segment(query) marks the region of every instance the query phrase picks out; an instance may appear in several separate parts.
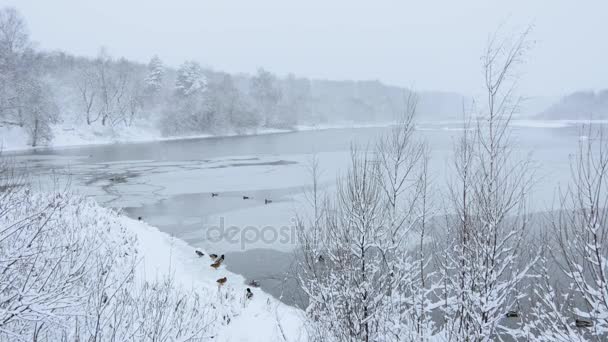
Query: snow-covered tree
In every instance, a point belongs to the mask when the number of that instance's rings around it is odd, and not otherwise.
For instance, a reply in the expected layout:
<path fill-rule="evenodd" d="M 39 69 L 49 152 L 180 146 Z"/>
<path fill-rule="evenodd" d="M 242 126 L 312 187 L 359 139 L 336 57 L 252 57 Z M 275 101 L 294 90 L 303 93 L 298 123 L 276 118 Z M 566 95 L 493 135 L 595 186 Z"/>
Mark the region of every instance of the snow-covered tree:
<path fill-rule="evenodd" d="M 30 47 L 29 37 L 25 22 L 18 12 L 12 7 L 0 9 L 0 118 L 4 124 L 9 124 L 23 126 L 24 113 L 25 95 L 34 76 L 35 71 L 35 67 L 32 63 L 33 57 L 33 52 Z"/>
<path fill-rule="evenodd" d="M 534 308 L 536 328 L 539 341 L 606 341 L 608 337 L 608 143 L 602 130 L 596 130 L 591 127 L 585 133 L 587 138 L 579 143 L 578 152 L 571 164 L 572 180 L 567 189 L 559 194 L 559 207 L 553 211 L 548 232 L 548 250 L 542 263 L 539 285 L 535 288 L 538 302 Z"/>
<path fill-rule="evenodd" d="M 199 63 L 192 61 L 186 61 L 181 65 L 177 71 L 176 87 L 176 91 L 178 95 L 185 97 L 201 93 L 205 91 L 207 86 L 207 80 Z"/>
<path fill-rule="evenodd" d="M 281 99 L 282 95 L 281 91 L 277 83 L 276 77 L 271 73 L 262 68 L 259 68 L 255 76 L 252 77 L 250 81 L 250 96 L 254 99 L 258 113 L 262 119 L 264 126 L 270 127 L 280 123 L 278 109 L 278 105 Z"/>
<path fill-rule="evenodd" d="M 432 208 L 428 197 L 429 190 L 428 151 L 426 145 L 414 136 L 414 117 L 417 105 L 417 97 L 411 92 L 405 99 L 405 113 L 385 137 L 381 137 L 376 149 L 379 169 L 379 179 L 383 193 L 383 201 L 387 207 L 388 229 L 388 238 L 393 248 L 386 256 L 394 259 L 391 272 L 398 281 L 383 304 L 384 310 L 385 329 L 382 339 L 396 341 L 403 339 L 424 341 L 429 339 L 438 332 L 431 318 L 434 297 L 437 288 L 435 271 L 429 267 L 431 260 L 430 243 L 432 234 L 428 222 Z"/>
<path fill-rule="evenodd" d="M 147 69 L 147 74 L 144 81 L 146 93 L 152 96 L 158 93 L 163 86 L 164 77 L 166 72 L 163 64 L 159 57 L 154 55 L 148 64 Z"/>
<path fill-rule="evenodd" d="M 465 127 L 462 137 L 456 146 L 454 163 L 455 179 L 450 186 L 448 213 L 446 220 L 447 243 L 438 251 L 444 286 L 442 291 L 444 319 L 442 325 L 445 335 L 452 341 L 485 341 L 525 337 L 519 303 L 524 296 L 522 287 L 537 257 L 527 255 L 524 246 L 528 224 L 526 201 L 531 184 L 529 160 L 517 160 L 511 155 L 509 122 L 518 105 L 518 99 L 514 97 L 511 82 L 514 68 L 520 61 L 528 45 L 526 32 L 513 41 L 499 41 L 494 38 L 489 42 L 483 61 L 487 101 L 485 111 L 472 129 Z"/>
<path fill-rule="evenodd" d="M 53 136 L 50 125 L 56 123 L 58 119 L 59 111 L 52 94 L 48 85 L 40 81 L 36 81 L 30 85 L 25 97 L 26 103 L 24 110 L 25 115 L 24 122 L 24 126 L 27 130 L 30 138 L 30 143 L 33 147 L 48 143 L 52 140 Z"/>
<path fill-rule="evenodd" d="M 52 137 L 50 125 L 58 120 L 58 110 L 54 99 L 47 84 L 43 80 L 38 54 L 32 50 L 24 21 L 14 8 L 5 8 L 0 11 L 0 124 L 17 125 L 25 128 L 29 135 L 31 145 L 36 146 L 50 141 Z"/>
<path fill-rule="evenodd" d="M 99 121 L 102 126 L 115 126 L 119 124 L 131 125 L 139 111 L 143 107 L 144 95 L 143 75 L 138 72 L 131 63 L 124 59 L 115 60 L 102 48 L 94 62 L 83 65 L 76 69 L 74 85 L 77 93 L 77 107 L 87 125 L 91 125 Z"/>
<path fill-rule="evenodd" d="M 75 82 L 78 93 L 78 104 L 77 108 L 82 112 L 85 118 L 85 122 L 90 125 L 98 120 L 101 114 L 96 108 L 99 104 L 99 89 L 96 76 L 93 69 L 88 67 L 82 67 L 78 69 Z"/>
<path fill-rule="evenodd" d="M 285 79 L 280 82 L 282 96 L 278 105 L 279 112 L 281 113 L 277 120 L 281 121 L 277 124 L 288 127 L 293 127 L 299 120 L 305 120 L 310 118 L 312 109 L 311 102 L 311 85 L 310 80 L 302 78 L 296 78 L 293 74 L 289 74 Z"/>
<path fill-rule="evenodd" d="M 299 278 L 302 289 L 310 296 L 307 311 L 309 333 L 315 340 L 344 341 L 360 340 L 371 341 L 427 340 L 436 333 L 430 316 L 432 294 L 435 289 L 430 280 L 431 276 L 428 267 L 430 255 L 425 252 L 426 217 L 428 213 L 426 153 L 423 144 L 412 138 L 413 126 L 410 115 L 379 144 L 378 149 L 372 153 L 352 150 L 351 163 L 345 178 L 338 181 L 336 198 L 324 197 L 318 193 L 318 164 L 313 162 L 313 190 L 310 199 L 313 209 L 308 220 L 300 220 L 299 253 Z"/>

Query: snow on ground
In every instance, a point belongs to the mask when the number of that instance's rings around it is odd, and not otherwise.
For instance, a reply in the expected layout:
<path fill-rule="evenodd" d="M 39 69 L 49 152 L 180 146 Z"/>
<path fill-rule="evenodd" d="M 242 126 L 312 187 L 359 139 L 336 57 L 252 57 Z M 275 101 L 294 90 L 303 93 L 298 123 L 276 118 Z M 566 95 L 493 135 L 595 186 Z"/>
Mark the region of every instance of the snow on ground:
<path fill-rule="evenodd" d="M 395 124 L 394 120 L 387 122 L 374 122 L 366 123 L 350 122 L 328 123 L 323 123 L 319 124 L 309 125 L 304 124 L 295 126 L 295 131 L 325 130 L 332 129 L 337 129 L 360 128 L 374 128 L 389 127 Z"/>
<path fill-rule="evenodd" d="M 226 307 L 232 316 L 229 324 L 220 326 L 214 339 L 221 342 L 252 341 L 268 342 L 273 341 L 304 341 L 306 336 L 303 327 L 303 312 L 297 309 L 284 304 L 258 289 L 252 288 L 254 295 L 251 300 L 246 300 L 244 295 L 247 287 L 244 277 L 227 271 L 223 266 L 216 270 L 210 267 L 211 259 L 207 256 L 209 251 L 204 251 L 206 255 L 200 258 L 194 253 L 194 249 L 184 242 L 174 238 L 145 223 L 122 216 L 121 223 L 137 236 L 140 253 L 143 257 L 140 270 L 143 277 L 151 281 L 158 277 L 168 273 L 172 274 L 177 284 L 185 288 L 204 289 L 209 293 L 214 293 L 216 297 L 210 298 L 211 304 Z M 227 276 L 228 282 L 220 288 L 216 285 L 216 280 Z"/>
<path fill-rule="evenodd" d="M 220 134 L 200 134 L 181 136 L 165 136 L 152 124 L 132 126 L 118 126 L 114 128 L 105 126 L 76 126 L 61 124 L 52 126 L 53 139 L 49 145 L 40 147 L 65 147 L 122 143 L 135 143 L 157 141 L 180 140 L 236 136 L 273 134 L 300 131 L 355 128 L 387 127 L 393 124 L 392 122 L 372 123 L 363 123 L 343 122 L 332 124 L 298 125 L 291 129 L 260 128 L 237 132 L 227 132 Z M 1 150 L 8 151 L 28 150 L 32 148 L 29 144 L 27 131 L 23 128 L 10 126 L 0 126 L 0 144 Z"/>
<path fill-rule="evenodd" d="M 19 299 L 14 299 L 15 308 L 23 303 L 24 313 L 16 318 L 6 310 L 0 313 L 12 320 L 10 325 L 3 326 L 6 330 L 0 331 L 0 340 L 4 340 L 6 332 L 28 334 L 26 327 L 32 322 L 55 316 L 57 327 L 50 328 L 49 334 L 60 336 L 60 324 L 71 324 L 70 318 L 90 312 L 92 303 L 103 295 L 109 304 L 134 308 L 140 300 L 153 297 L 137 297 L 138 286 L 126 286 L 122 289 L 132 294 L 129 300 L 121 302 L 115 286 L 130 283 L 131 266 L 135 265 L 135 283 L 151 284 L 153 293 L 165 279 L 172 278 L 173 297 L 188 293 L 188 303 L 195 295 L 204 311 L 196 311 L 192 321 L 184 324 L 209 323 L 205 330 L 205 337 L 222 342 L 251 341 L 304 341 L 306 336 L 303 330 L 303 312 L 280 302 L 257 288 L 252 288 L 253 298 L 245 299 L 246 285 L 243 277 L 227 271 L 223 265 L 217 270 L 210 267 L 212 260 L 206 255 L 198 257 L 193 248 L 144 222 L 131 219 L 111 209 L 104 208 L 91 199 L 69 194 L 25 190 L 12 192 L 0 198 L 5 209 L 0 218 L 0 251 L 8 261 L 17 254 L 20 262 L 36 259 L 29 275 L 20 272 L 23 268 L 4 266 L 13 272 L 10 278 L 4 277 L 3 281 L 19 284 Z M 34 281 L 42 279 L 48 284 L 48 293 L 29 283 L 30 279 Z M 216 281 L 224 276 L 228 279 L 221 288 Z M 112 324 L 101 327 L 108 334 Z M 37 260 L 40 255 L 46 258 L 44 264 Z M 65 277 L 75 277 L 66 283 L 62 282 Z M 17 229 L 20 234 L 15 234 L 11 229 Z M 53 266 L 46 269 L 47 261 Z M 10 285 L 6 290 L 15 292 Z M 30 248 L 34 251 L 21 254 Z M 55 285 L 62 290 L 56 293 Z M 56 312 L 52 309 L 55 305 L 59 307 Z M 136 319 L 148 317 L 144 314 Z M 58 273 L 61 277 L 51 277 Z"/>
<path fill-rule="evenodd" d="M 285 133 L 297 131 L 325 130 L 334 129 L 388 127 L 395 124 L 394 122 L 363 123 L 347 122 L 339 123 L 328 123 L 309 125 L 297 125 L 292 129 L 259 128 L 241 132 L 231 132 L 220 134 L 201 134 L 182 136 L 163 136 L 159 130 L 152 125 L 124 127 L 120 126 L 116 128 L 93 126 L 76 127 L 67 125 L 54 125 L 52 129 L 54 138 L 47 147 L 63 147 L 120 143 L 133 143 L 157 141 L 196 139 L 202 138 Z M 12 151 L 32 149 L 29 143 L 25 129 L 18 127 L 6 127 L 0 126 L 0 149 L 6 151 Z M 511 124 L 517 127 L 557 128 L 587 124 L 607 124 L 608 120 L 547 120 L 525 119 L 512 119 Z M 461 120 L 445 120 L 443 121 L 420 121 L 418 129 L 423 130 L 429 130 L 428 125 L 445 125 L 441 129 L 447 130 L 458 129 L 450 126 L 463 124 Z"/>
<path fill-rule="evenodd" d="M 235 132 L 218 135 L 208 134 L 201 134 L 182 136 L 163 136 L 159 130 L 151 125 L 145 126 L 119 126 L 114 128 L 99 126 L 90 126 L 76 127 L 62 124 L 52 126 L 53 139 L 49 145 L 41 147 L 66 147 L 92 145 L 98 145 L 118 143 L 134 143 L 156 141 L 196 139 L 223 136 L 254 135 L 284 133 L 292 131 L 285 129 L 263 128 L 236 133 Z M 23 128 L 17 127 L 6 127 L 0 126 L 0 147 L 5 151 L 27 150 L 32 148 L 29 144 L 27 132 Z"/>

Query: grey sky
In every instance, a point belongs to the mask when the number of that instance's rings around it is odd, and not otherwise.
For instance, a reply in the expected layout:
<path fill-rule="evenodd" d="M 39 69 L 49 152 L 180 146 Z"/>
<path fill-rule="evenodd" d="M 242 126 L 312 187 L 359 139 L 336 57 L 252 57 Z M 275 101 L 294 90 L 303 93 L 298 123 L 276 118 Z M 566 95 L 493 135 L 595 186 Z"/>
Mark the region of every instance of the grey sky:
<path fill-rule="evenodd" d="M 390 84 L 413 86 L 417 89 L 454 91 L 474 95 L 480 82 L 479 59 L 489 33 L 506 21 L 509 27 L 521 27 L 533 22 L 536 27 L 532 36 L 537 43 L 524 70 L 521 91 L 527 95 L 559 95 L 576 90 L 608 88 L 608 1 L 526 0 L 495 1 L 485 0 L 433 1 L 406 1 L 308 0 L 300 2 L 280 0 L 180 0 L 164 1 L 142 0 L 0 0 L 0 4 L 14 6 L 25 16 L 33 39 L 46 49 L 59 49 L 82 55 L 95 55 L 101 45 L 106 46 L 112 55 L 147 62 L 152 54 L 157 54 L 168 64 L 176 66 L 186 59 L 194 59 L 211 68 L 233 72 L 253 72 L 259 65 L 281 75 L 291 72 L 303 76 L 334 79 L 377 79 Z"/>

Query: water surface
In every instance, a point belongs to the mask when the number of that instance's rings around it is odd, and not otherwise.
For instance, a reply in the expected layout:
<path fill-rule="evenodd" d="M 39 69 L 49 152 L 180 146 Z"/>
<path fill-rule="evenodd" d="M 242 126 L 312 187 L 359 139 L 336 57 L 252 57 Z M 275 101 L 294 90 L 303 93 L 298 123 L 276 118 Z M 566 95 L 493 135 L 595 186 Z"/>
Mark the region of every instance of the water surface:
<path fill-rule="evenodd" d="M 323 186 L 330 186 L 337 175 L 343 172 L 348 160 L 348 150 L 355 144 L 362 148 L 371 147 L 388 128 L 356 128 L 312 131 L 253 136 L 212 138 L 36 150 L 9 154 L 20 166 L 30 172 L 34 181 L 47 185 L 51 179 L 70 183 L 75 191 L 93 197 L 103 205 L 120 209 L 133 218 L 141 217 L 147 222 L 195 247 L 200 247 L 214 253 L 227 254 L 226 263 L 228 268 L 250 279 L 260 280 L 264 289 L 290 303 L 298 302 L 294 291 L 283 283 L 291 262 L 289 256 L 295 242 L 274 240 L 269 243 L 262 241 L 211 241 L 208 235 L 209 229 L 221 225 L 238 227 L 242 232 L 247 227 L 289 228 L 293 226 L 293 218 L 305 204 L 305 192 L 310 179 L 307 167 L 313 153 L 321 162 Z M 580 134 L 578 127 L 515 127 L 513 135 L 515 157 L 531 157 L 535 162 L 536 185 L 531 196 L 532 209 L 540 211 L 551 208 L 556 184 L 565 184 L 568 178 L 570 156 L 575 153 Z M 453 147 L 461 131 L 459 124 L 428 124 L 420 126 L 417 135 L 428 143 L 431 150 L 430 170 L 435 203 L 440 203 L 451 168 Z"/>

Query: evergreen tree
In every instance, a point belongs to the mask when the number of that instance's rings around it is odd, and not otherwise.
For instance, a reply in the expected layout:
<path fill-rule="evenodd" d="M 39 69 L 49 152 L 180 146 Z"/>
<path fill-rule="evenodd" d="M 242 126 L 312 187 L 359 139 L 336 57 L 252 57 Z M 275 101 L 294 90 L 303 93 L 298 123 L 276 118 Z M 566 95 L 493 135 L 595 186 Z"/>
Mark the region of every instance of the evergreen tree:
<path fill-rule="evenodd" d="M 154 55 L 148 64 L 148 73 L 145 79 L 145 88 L 147 93 L 151 95 L 158 93 L 162 86 L 165 74 L 165 68 L 162 62 L 159 57 Z"/>
<path fill-rule="evenodd" d="M 207 81 L 205 76 L 199 63 L 192 61 L 185 61 L 180 67 L 177 72 L 176 89 L 178 95 L 185 96 L 189 96 L 193 94 L 203 92 L 207 86 Z"/>

